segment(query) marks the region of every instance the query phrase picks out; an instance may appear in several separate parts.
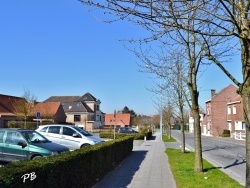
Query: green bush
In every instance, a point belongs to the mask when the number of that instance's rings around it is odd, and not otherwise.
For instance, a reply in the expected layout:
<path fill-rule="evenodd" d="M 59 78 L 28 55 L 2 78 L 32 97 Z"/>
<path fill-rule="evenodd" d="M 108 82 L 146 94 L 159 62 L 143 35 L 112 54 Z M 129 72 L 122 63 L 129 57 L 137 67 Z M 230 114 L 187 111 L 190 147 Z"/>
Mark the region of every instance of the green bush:
<path fill-rule="evenodd" d="M 59 155 L 47 157 L 48 158 L 40 158 L 36 160 L 14 162 L 1 168 L 0 169 L 0 187 L 63 187 L 90 187 L 98 181 L 108 172 L 116 166 L 128 155 L 132 152 L 133 146 L 133 137 L 129 136 L 88 147 L 70 152 L 66 152 Z M 24 182 L 23 175 L 33 173 L 34 173 L 36 179 L 28 179 Z"/>
<path fill-rule="evenodd" d="M 115 133 L 115 137 L 116 139 L 128 136 L 128 135 L 134 137 L 134 140 L 143 140 L 146 135 L 147 139 L 150 139 L 152 136 L 152 131 L 148 131 L 150 132 L 140 133 L 133 133 L 129 134 L 125 133 Z M 114 139 L 114 132 L 100 132 L 99 135 L 99 137 L 103 138 Z"/>
<path fill-rule="evenodd" d="M 21 121 L 9 121 L 8 124 L 8 128 L 23 128 L 35 130 L 37 127 L 37 122 L 26 122 L 26 128 L 25 126 L 25 122 Z"/>
<path fill-rule="evenodd" d="M 222 138 L 223 137 L 230 137 L 230 130 L 223 130 Z"/>

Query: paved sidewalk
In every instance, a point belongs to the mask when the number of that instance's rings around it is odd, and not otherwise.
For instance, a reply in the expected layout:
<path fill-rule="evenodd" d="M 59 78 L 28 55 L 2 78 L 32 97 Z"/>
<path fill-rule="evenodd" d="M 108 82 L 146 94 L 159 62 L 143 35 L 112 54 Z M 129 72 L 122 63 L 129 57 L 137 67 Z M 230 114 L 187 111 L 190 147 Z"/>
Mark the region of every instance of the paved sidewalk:
<path fill-rule="evenodd" d="M 166 148 L 164 144 L 160 139 L 160 133 L 156 132 L 154 135 L 155 139 L 154 140 L 140 141 L 134 141 L 133 151 L 132 154 L 122 161 L 121 164 L 108 174 L 99 182 L 92 188 L 126 188 L 124 187 L 133 188 L 176 188 L 175 180 L 174 179 L 169 165 L 167 156 L 165 152 Z"/>

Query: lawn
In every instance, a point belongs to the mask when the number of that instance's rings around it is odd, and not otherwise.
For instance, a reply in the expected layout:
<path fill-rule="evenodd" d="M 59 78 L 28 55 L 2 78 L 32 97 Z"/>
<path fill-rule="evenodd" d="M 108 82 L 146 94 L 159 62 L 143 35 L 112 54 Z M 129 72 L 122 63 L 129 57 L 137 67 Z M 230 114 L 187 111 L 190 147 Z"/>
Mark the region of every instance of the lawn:
<path fill-rule="evenodd" d="M 167 135 L 163 134 L 162 136 L 162 140 L 165 142 L 176 142 L 176 140 L 172 137 L 169 139 Z"/>
<path fill-rule="evenodd" d="M 194 173 L 194 163 L 195 157 L 193 152 L 182 153 L 180 149 L 177 149 L 167 148 L 166 151 L 173 175 L 176 182 L 177 188 L 239 188 L 244 187 L 237 182 L 219 169 L 215 167 L 205 160 L 203 158 L 203 166 L 204 172 L 202 173 Z"/>

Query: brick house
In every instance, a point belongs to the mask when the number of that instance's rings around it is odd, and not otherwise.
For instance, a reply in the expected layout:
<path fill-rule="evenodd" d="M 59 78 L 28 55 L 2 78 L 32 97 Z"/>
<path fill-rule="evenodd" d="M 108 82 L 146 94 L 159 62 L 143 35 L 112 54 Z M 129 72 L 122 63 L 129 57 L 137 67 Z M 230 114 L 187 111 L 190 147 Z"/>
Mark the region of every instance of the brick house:
<path fill-rule="evenodd" d="M 29 120 L 36 119 L 36 112 L 40 112 L 41 116 L 40 122 L 43 120 L 47 120 L 51 121 L 55 123 L 65 123 L 66 121 L 66 117 L 63 109 L 60 103 L 38 103 L 34 102 L 32 105 L 32 110 L 28 115 Z M 8 122 L 11 121 L 20 121 L 20 117 L 17 116 L 17 109 L 18 105 L 28 102 L 24 98 L 7 95 L 1 95 L 0 93 L 0 127 L 8 127 Z"/>
<path fill-rule="evenodd" d="M 231 133 L 235 133 L 235 132 L 239 133 L 240 132 L 245 133 L 245 125 L 243 111 L 243 103 L 242 98 L 239 94 L 238 96 L 229 102 L 227 104 L 227 117 L 228 129 L 229 129 Z"/>
<path fill-rule="evenodd" d="M 0 94 L 0 127 L 8 127 L 8 122 L 10 121 L 14 121 L 18 120 L 18 118 L 15 113 L 17 104 L 19 104 L 21 102 L 25 102 L 26 100 L 24 98 L 7 95 L 4 95 Z"/>
<path fill-rule="evenodd" d="M 114 117 L 114 114 L 105 114 L 105 127 L 114 127 L 115 124 L 117 128 L 118 127 L 131 127 L 131 115 L 129 114 L 116 114 L 116 117 Z"/>
<path fill-rule="evenodd" d="M 210 136 L 220 136 L 223 132 L 223 130 L 227 130 L 228 129 L 227 118 L 227 103 L 236 98 L 238 94 L 237 93 L 237 87 L 231 84 L 230 85 L 223 89 L 219 92 L 217 93 L 213 88 L 211 91 L 211 99 L 210 99 L 205 102 L 206 104 L 206 125 L 205 122 L 202 126 L 202 134 L 204 134 Z"/>
<path fill-rule="evenodd" d="M 37 103 L 34 107 L 33 112 L 33 116 L 35 119 L 37 111 L 38 112 L 40 112 L 40 118 L 39 120 L 42 125 L 43 120 L 44 121 L 49 121 L 55 123 L 65 123 L 66 121 L 66 116 L 63 109 L 62 105 L 58 102 L 40 102 L 42 103 Z"/>
<path fill-rule="evenodd" d="M 64 112 L 66 116 L 66 122 L 74 124 L 80 127 L 82 127 L 86 130 L 91 131 L 95 128 L 98 128 L 104 125 L 104 114 L 100 109 L 100 107 L 101 101 L 97 99 L 92 95 L 89 93 L 87 93 L 82 96 L 53 96 L 45 100 L 44 102 L 60 102 L 64 110 Z"/>

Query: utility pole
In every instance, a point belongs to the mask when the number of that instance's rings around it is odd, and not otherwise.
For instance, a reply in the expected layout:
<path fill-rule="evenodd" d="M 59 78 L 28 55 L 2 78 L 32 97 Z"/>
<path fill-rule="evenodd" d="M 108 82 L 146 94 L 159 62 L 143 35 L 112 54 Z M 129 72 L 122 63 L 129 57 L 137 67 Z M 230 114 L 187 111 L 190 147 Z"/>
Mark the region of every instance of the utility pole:
<path fill-rule="evenodd" d="M 116 110 L 114 110 L 114 139 L 115 139 L 116 125 Z"/>

